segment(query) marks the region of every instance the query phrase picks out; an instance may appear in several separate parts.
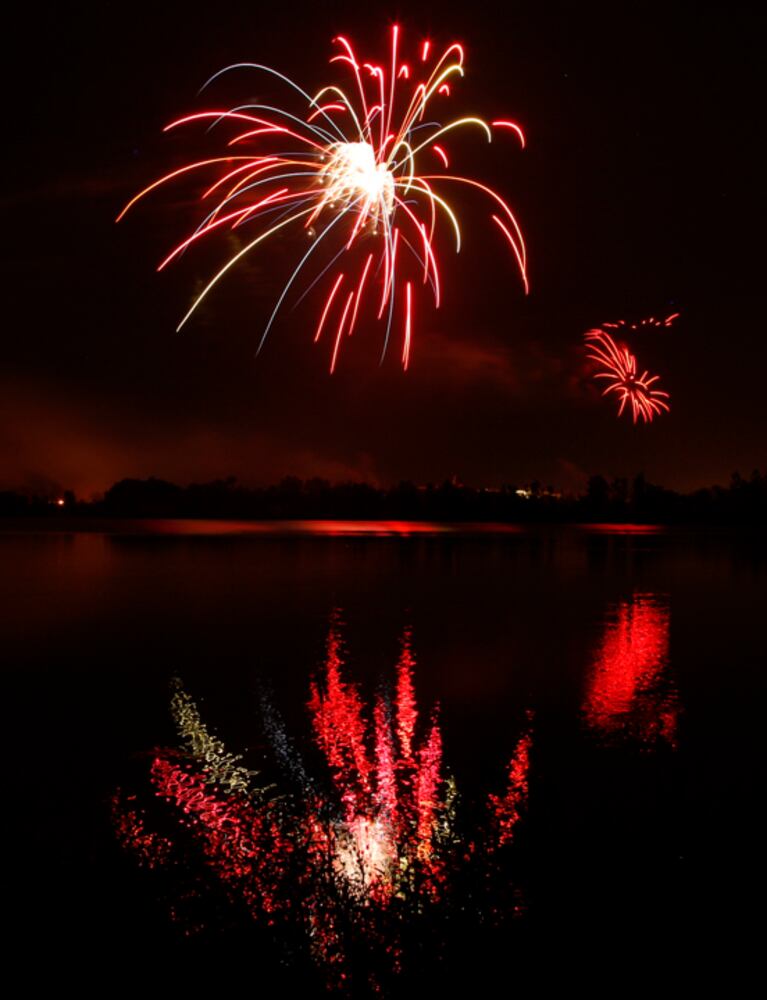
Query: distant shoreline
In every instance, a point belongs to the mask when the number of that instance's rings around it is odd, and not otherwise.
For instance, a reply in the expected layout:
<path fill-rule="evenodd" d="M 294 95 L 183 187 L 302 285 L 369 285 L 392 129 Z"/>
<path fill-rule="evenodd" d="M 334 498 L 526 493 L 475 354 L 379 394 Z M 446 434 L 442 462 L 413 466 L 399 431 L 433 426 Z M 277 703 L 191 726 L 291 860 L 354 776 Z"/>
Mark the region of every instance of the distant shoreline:
<path fill-rule="evenodd" d="M 403 482 L 385 489 L 362 482 L 331 483 L 325 480 L 287 477 L 278 484 L 260 488 L 244 487 L 233 478 L 183 486 L 157 478 L 121 480 L 108 489 L 102 498 L 84 501 L 70 491 L 32 496 L 15 491 L 0 491 L 0 523 L 35 518 L 42 522 L 124 519 L 165 519 L 171 521 L 213 520 L 223 522 L 342 522 L 511 525 L 542 524 L 678 525 L 767 524 L 767 475 L 755 470 L 747 479 L 734 472 L 729 487 L 711 486 L 684 495 L 647 481 L 641 473 L 631 479 L 590 476 L 585 493 L 573 496 L 536 481 L 524 485 L 506 484 L 498 488 L 465 486 L 454 478 L 438 485 Z"/>

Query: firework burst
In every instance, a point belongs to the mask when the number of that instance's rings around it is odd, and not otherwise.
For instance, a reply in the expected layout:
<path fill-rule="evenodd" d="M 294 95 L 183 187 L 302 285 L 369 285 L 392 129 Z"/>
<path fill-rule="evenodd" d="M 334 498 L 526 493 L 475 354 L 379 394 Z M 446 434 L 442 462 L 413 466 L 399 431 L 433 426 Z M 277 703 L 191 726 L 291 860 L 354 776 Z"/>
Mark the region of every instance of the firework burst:
<path fill-rule="evenodd" d="M 313 96 L 278 71 L 260 64 L 240 63 L 221 70 L 207 84 L 228 72 L 248 69 L 273 75 L 302 99 L 297 114 L 285 107 L 251 103 L 196 112 L 171 122 L 164 131 L 202 124 L 226 136 L 226 154 L 190 163 L 156 180 L 134 197 L 118 216 L 118 222 L 135 203 L 156 188 L 189 174 L 206 178 L 200 199 L 201 217 L 195 229 L 172 250 L 158 266 L 160 271 L 204 238 L 245 227 L 257 229 L 209 280 L 179 324 L 179 330 L 228 272 L 266 240 L 291 227 L 303 228 L 310 242 L 284 286 L 261 335 L 259 351 L 289 293 L 313 265 L 321 271 L 304 289 L 298 302 L 319 283 L 326 285 L 313 340 L 329 339 L 330 371 L 335 371 L 344 337 L 350 337 L 364 313 L 385 323 L 382 359 L 395 329 L 401 330 L 401 364 L 406 370 L 410 362 L 418 285 L 428 286 L 436 308 L 440 305 L 441 289 L 436 240 L 441 225 L 449 228 L 457 252 L 461 247 L 461 226 L 448 197 L 457 186 L 470 187 L 490 199 L 492 220 L 512 254 L 527 292 L 526 250 L 520 226 L 505 199 L 480 181 L 451 172 L 446 140 L 456 129 L 475 128 L 491 141 L 495 130 L 510 133 L 524 147 L 524 133 L 514 121 L 465 116 L 442 122 L 432 120 L 433 106 L 444 104 L 456 79 L 464 76 L 464 50 L 455 42 L 437 56 L 427 39 L 409 62 L 401 56 L 400 28 L 392 26 L 389 56 L 381 65 L 360 60 L 348 38 L 336 37 L 337 52 L 329 61 L 347 73 L 351 84 L 322 86 Z"/>
<path fill-rule="evenodd" d="M 650 376 L 647 370 L 638 375 L 637 360 L 625 345 L 619 344 L 605 330 L 595 329 L 584 334 L 589 359 L 596 362 L 600 368 L 593 378 L 608 380 L 602 395 L 617 394 L 619 402 L 618 415 L 622 415 L 628 403 L 635 424 L 640 418 L 645 422 L 651 422 L 655 416 L 670 409 L 668 404 L 669 394 L 655 386 L 660 376 Z"/>

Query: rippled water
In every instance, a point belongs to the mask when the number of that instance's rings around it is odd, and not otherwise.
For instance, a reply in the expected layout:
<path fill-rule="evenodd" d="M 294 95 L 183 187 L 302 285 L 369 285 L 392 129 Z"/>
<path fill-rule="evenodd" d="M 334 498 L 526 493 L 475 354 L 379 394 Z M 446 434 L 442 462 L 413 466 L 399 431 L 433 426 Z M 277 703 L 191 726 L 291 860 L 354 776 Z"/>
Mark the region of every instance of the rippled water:
<path fill-rule="evenodd" d="M 138 957 L 176 940 L 165 903 L 149 898 L 117 844 L 108 818 L 109 797 L 141 754 L 174 738 L 167 710 L 169 679 L 179 675 L 228 749 L 244 751 L 247 767 L 262 768 L 268 753 L 258 705 L 265 692 L 299 743 L 312 735 L 307 706 L 311 681 L 323 664 L 331 615 L 341 623 L 345 672 L 370 705 L 401 656 L 403 635 L 410 635 L 416 691 L 422 704 L 438 704 L 444 754 L 469 815 L 503 786 L 509 760 L 530 712 L 534 717 L 527 805 L 515 861 L 522 910 L 521 955 L 568 940 L 604 940 L 654 956 L 667 952 L 678 924 L 711 934 L 738 920 L 761 866 L 760 801 L 763 787 L 764 633 L 767 581 L 764 540 L 750 535 L 627 527 L 549 528 L 339 523 L 237 524 L 213 521 L 88 524 L 89 531 L 10 530 L 0 533 L 0 635 L 12 706 L 11 781 L 16 782 L 14 820 L 22 901 L 35 915 L 36 933 L 49 942 L 83 938 Z M 507 943 L 484 944 L 499 957 Z"/>

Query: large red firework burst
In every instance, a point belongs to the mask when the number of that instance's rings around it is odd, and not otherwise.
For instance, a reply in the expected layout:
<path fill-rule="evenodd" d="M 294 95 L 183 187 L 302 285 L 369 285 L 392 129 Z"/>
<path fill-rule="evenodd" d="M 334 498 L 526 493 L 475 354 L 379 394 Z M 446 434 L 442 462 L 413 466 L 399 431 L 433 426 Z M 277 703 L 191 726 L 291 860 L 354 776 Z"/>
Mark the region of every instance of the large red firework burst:
<path fill-rule="evenodd" d="M 322 268 L 304 290 L 301 298 L 324 278 L 327 290 L 314 333 L 314 342 L 331 330 L 330 372 L 335 370 L 344 336 L 350 336 L 365 310 L 386 322 L 382 356 L 389 342 L 395 318 L 401 331 L 401 363 L 406 370 L 410 363 L 417 284 L 430 285 L 435 306 L 439 307 L 441 295 L 435 236 L 440 216 L 452 231 L 457 252 L 462 245 L 458 216 L 445 195 L 457 184 L 478 190 L 492 202 L 491 219 L 510 248 L 527 291 L 526 252 L 521 230 L 509 205 L 499 194 L 479 181 L 452 173 L 444 136 L 461 127 L 480 129 L 490 142 L 495 130 L 511 132 L 524 147 L 523 130 L 513 121 L 464 116 L 443 123 L 431 119 L 433 105 L 448 99 L 455 78 L 464 76 L 464 50 L 455 42 L 436 57 L 427 39 L 409 62 L 402 58 L 399 25 L 392 26 L 389 56 L 381 65 L 360 60 L 345 36 L 335 38 L 339 51 L 329 62 L 341 65 L 351 76 L 351 87 L 328 84 L 311 95 L 283 74 L 261 64 L 239 63 L 218 72 L 208 83 L 229 71 L 249 69 L 273 75 L 301 99 L 294 109 L 257 103 L 200 111 L 171 122 L 165 131 L 200 123 L 226 134 L 226 154 L 190 163 L 152 182 L 126 205 L 118 220 L 142 197 L 164 183 L 191 173 L 213 174 L 200 193 L 201 217 L 195 229 L 163 259 L 159 271 L 203 237 L 257 224 L 257 232 L 221 266 L 196 298 L 179 325 L 179 330 L 209 293 L 235 265 L 273 235 L 292 226 L 302 226 L 311 242 L 287 281 L 263 330 L 259 350 L 297 278 L 318 260 Z"/>
<path fill-rule="evenodd" d="M 593 378 L 608 380 L 602 395 L 615 393 L 619 399 L 618 416 L 622 415 L 628 403 L 635 424 L 640 418 L 645 422 L 651 422 L 656 415 L 669 411 L 668 393 L 656 387 L 659 376 L 650 376 L 646 370 L 639 376 L 636 358 L 625 345 L 616 343 L 612 336 L 601 329 L 592 329 L 585 334 L 587 357 L 598 364 L 600 369 Z"/>

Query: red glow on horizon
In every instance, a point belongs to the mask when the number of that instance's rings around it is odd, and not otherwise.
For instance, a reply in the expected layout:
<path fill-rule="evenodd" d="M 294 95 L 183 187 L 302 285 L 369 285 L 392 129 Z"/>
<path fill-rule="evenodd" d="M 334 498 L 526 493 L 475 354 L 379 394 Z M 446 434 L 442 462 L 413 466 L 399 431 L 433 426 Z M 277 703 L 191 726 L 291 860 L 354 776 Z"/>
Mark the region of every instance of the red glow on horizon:
<path fill-rule="evenodd" d="M 655 524 L 613 523 L 590 523 L 580 526 L 588 532 L 595 532 L 609 534 L 641 535 L 654 534 L 662 534 L 668 531 L 668 526 L 663 524 Z"/>

